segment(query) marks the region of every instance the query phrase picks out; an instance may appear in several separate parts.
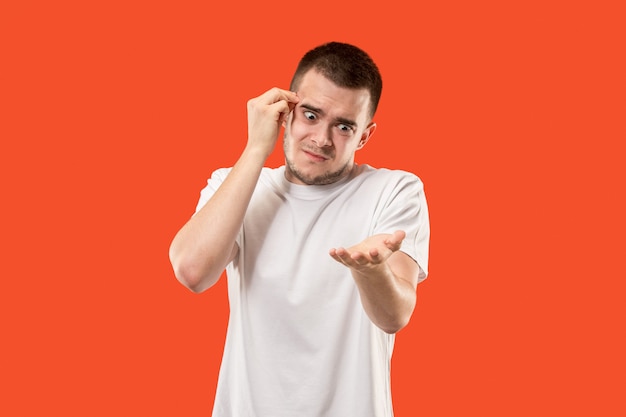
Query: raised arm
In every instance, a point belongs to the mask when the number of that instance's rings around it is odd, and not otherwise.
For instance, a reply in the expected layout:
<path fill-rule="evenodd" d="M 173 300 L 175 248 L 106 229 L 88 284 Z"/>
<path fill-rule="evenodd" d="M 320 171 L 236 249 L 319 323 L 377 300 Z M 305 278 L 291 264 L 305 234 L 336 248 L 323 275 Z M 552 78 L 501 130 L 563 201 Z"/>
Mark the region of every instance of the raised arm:
<path fill-rule="evenodd" d="M 281 125 L 298 101 L 296 94 L 289 91 L 273 88 L 260 96 L 248 101 L 248 139 L 246 147 L 227 177 L 203 208 L 198 211 L 177 233 L 170 246 L 169 255 L 176 277 L 181 283 L 194 292 L 202 292 L 216 283 L 225 268 L 233 259 L 237 252 L 236 238 L 241 226 L 251 197 L 266 159 L 273 151 Z"/>
<path fill-rule="evenodd" d="M 397 231 L 392 234 L 382 234 L 369 237 L 362 242 L 347 249 L 341 247 L 331 249 L 329 253 L 337 261 L 350 268 L 358 289 L 364 309 L 371 321 L 387 333 L 395 333 L 408 324 L 416 303 L 416 294 L 418 279 L 419 267 L 413 259 L 399 249 L 405 236 L 404 231 Z"/>

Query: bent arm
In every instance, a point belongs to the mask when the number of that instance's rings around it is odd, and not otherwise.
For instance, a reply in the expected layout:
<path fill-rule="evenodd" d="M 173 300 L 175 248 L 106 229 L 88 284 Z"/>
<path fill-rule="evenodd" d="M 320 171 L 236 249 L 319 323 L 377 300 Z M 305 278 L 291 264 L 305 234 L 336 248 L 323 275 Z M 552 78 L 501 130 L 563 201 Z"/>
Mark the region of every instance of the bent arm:
<path fill-rule="evenodd" d="M 389 235 L 379 235 L 373 236 L 348 249 L 341 248 L 331 249 L 330 254 L 334 259 L 350 268 L 351 272 L 359 291 L 361 302 L 366 313 L 372 322 L 387 333 L 396 333 L 408 324 L 416 304 L 416 295 L 419 272 L 419 266 L 410 256 L 398 250 L 405 235 L 401 230 Z"/>
<path fill-rule="evenodd" d="M 417 296 L 417 280 L 419 269 L 415 261 L 403 252 L 395 252 L 387 261 L 388 267 L 381 270 L 381 274 L 373 275 L 362 274 L 352 270 L 352 274 L 357 284 L 364 309 L 372 321 L 384 331 L 391 334 L 397 332 L 407 325 L 415 308 Z"/>
<path fill-rule="evenodd" d="M 243 221 L 244 216 L 265 160 L 264 156 L 247 147 L 231 171 L 212 197 L 177 233 L 170 246 L 169 255 L 176 278 L 185 286 L 195 292 L 202 292 L 216 283 L 225 268 L 233 259 L 237 252 L 236 239 Z"/>
<path fill-rule="evenodd" d="M 180 282 L 194 292 L 202 292 L 216 283 L 225 268 L 234 258 L 237 252 L 236 238 L 242 225 L 245 214 L 265 161 L 273 149 L 282 123 L 293 109 L 298 100 L 297 94 L 289 91 L 274 88 L 257 97 L 248 101 L 248 141 L 243 153 L 224 181 L 205 205 L 177 233 L 170 246 L 169 254 L 175 275 Z"/>

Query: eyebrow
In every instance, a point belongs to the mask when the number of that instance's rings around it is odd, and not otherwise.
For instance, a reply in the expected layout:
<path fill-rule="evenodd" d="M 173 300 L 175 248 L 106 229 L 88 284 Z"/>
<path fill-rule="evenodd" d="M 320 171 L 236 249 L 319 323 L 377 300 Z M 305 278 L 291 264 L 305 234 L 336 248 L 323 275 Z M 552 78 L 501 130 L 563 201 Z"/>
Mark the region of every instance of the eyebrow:
<path fill-rule="evenodd" d="M 308 110 L 312 111 L 321 115 L 325 115 L 325 112 L 321 109 L 311 105 L 309 104 L 303 103 L 299 105 Z M 338 117 L 334 119 L 340 123 L 351 126 L 352 127 L 356 127 L 357 125 L 358 124 L 354 121 L 346 118 L 340 117 Z"/>

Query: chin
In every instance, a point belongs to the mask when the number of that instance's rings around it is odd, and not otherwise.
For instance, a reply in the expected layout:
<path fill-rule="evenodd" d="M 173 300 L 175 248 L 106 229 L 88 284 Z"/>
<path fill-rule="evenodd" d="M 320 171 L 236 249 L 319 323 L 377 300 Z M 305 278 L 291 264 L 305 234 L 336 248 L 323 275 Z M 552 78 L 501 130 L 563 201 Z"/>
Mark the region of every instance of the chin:
<path fill-rule="evenodd" d="M 321 170 L 314 172 L 306 172 L 297 168 L 291 163 L 287 162 L 286 167 L 289 176 L 288 179 L 291 178 L 292 182 L 296 182 L 294 180 L 306 185 L 324 185 L 331 184 L 343 178 L 346 174 L 346 166 L 337 171 Z"/>

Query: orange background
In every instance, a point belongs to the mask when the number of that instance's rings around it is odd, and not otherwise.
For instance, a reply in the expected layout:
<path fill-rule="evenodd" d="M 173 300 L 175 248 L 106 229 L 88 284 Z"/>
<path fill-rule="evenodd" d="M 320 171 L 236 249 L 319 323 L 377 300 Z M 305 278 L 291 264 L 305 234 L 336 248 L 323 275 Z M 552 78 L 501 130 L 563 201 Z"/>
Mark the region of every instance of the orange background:
<path fill-rule="evenodd" d="M 624 13 L 614 1 L 434 1 L 405 6 L 392 2 L 232 2 L 64 1 L 3 2 L 0 8 L 0 89 L 2 277 L 0 288 L 0 416 L 208 416 L 210 412 L 227 322 L 225 280 L 212 290 L 196 296 L 175 281 L 166 252 L 174 234 L 193 212 L 200 192 L 213 168 L 232 165 L 246 143 L 246 101 L 273 86 L 286 88 L 299 57 L 308 49 L 331 39 L 361 45 L 379 63 L 385 84 L 374 138 L 356 157 L 361 163 L 415 171 L 425 182 L 432 227 L 430 278 L 420 285 L 417 309 L 410 325 L 398 334 L 391 372 L 396 416 L 626 416 L 624 241 L 625 42 Z M 267 164 L 282 164 L 279 146 Z"/>

